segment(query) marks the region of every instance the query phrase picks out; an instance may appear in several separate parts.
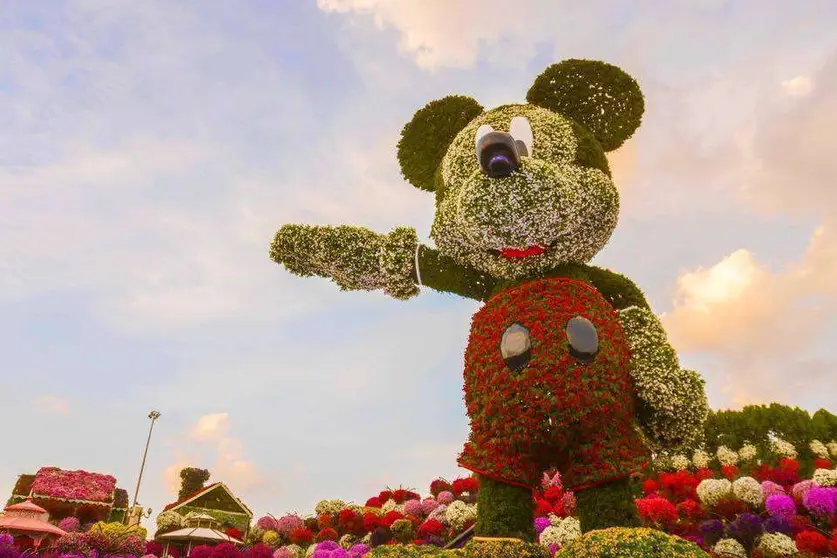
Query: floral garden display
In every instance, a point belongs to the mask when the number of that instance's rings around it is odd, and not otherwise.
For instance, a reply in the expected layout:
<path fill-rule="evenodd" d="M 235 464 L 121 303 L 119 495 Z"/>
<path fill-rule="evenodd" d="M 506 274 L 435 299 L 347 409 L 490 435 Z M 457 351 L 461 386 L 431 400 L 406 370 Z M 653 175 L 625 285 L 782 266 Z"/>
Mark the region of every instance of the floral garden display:
<path fill-rule="evenodd" d="M 429 103 L 404 127 L 397 151 L 402 173 L 415 187 L 435 193 L 436 211 L 431 233 L 436 249 L 421 245 L 413 228 L 398 227 L 387 235 L 352 226 L 285 225 L 275 234 L 270 257 L 295 275 L 329 277 L 343 290 L 379 290 L 398 299 L 412 298 L 424 286 L 485 302 L 474 317 L 465 358 L 465 398 L 472 429 L 458 462 L 479 475 L 480 485 L 476 531 L 480 538 L 534 540 L 531 492 L 543 470 L 557 467 L 575 494 L 582 530 L 637 524 L 628 478 L 649 460 L 652 450 L 672 449 L 695 442 L 708 412 L 702 379 L 694 372 L 681 369 L 658 318 L 652 312 L 643 294 L 628 278 L 588 263 L 607 243 L 618 221 L 619 197 L 604 153 L 617 149 L 639 127 L 644 108 L 643 94 L 634 79 L 617 67 L 598 61 L 568 60 L 548 67 L 536 80 L 526 96 L 528 104 L 502 106 L 486 111 L 471 97 L 451 96 Z"/>
<path fill-rule="evenodd" d="M 55 467 L 43 467 L 34 475 L 20 474 L 8 503 L 19 503 L 31 496 L 33 501 L 48 511 L 51 518 L 58 520 L 68 517 L 74 517 L 88 524 L 101 521 L 121 522 L 128 508 L 128 493 L 117 486 L 114 476 L 80 470 L 73 471 L 65 470 Z"/>

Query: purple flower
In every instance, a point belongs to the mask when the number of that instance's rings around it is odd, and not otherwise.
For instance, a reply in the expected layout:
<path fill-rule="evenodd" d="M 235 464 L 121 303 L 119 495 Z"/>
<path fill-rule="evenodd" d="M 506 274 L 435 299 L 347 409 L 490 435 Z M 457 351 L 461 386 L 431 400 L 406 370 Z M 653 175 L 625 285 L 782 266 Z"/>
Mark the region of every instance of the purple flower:
<path fill-rule="evenodd" d="M 783 494 L 773 494 L 765 499 L 765 506 L 767 511 L 770 516 L 788 518 L 792 516 L 796 513 L 796 504 L 792 498 Z"/>
<path fill-rule="evenodd" d="M 820 517 L 827 517 L 833 514 L 837 508 L 837 488 L 831 487 L 824 487 L 814 486 L 807 491 L 803 497 L 803 504 L 808 511 L 813 515 Z"/>
<path fill-rule="evenodd" d="M 735 520 L 729 523 L 726 527 L 727 536 L 733 538 L 743 545 L 748 551 L 751 549 L 756 538 L 764 531 L 759 517 L 751 513 L 742 513 L 737 516 Z"/>
<path fill-rule="evenodd" d="M 793 531 L 789 519 L 785 517 L 773 516 L 775 517 L 769 517 L 763 524 L 765 532 L 772 533 L 779 533 L 787 535 L 791 537 L 793 536 Z"/>
<path fill-rule="evenodd" d="M 546 517 L 539 517 L 534 519 L 535 527 L 537 534 L 540 535 L 546 528 L 550 526 L 550 520 Z"/>
<path fill-rule="evenodd" d="M 0 558 L 20 558 L 21 554 L 13 544 L 4 544 L 0 543 Z"/>
<path fill-rule="evenodd" d="M 428 515 L 440 505 L 434 498 L 427 498 L 422 501 L 422 507 L 424 514 Z"/>
<path fill-rule="evenodd" d="M 256 524 L 258 527 L 264 531 L 277 531 L 277 520 L 270 516 L 264 516 L 259 518 Z"/>
<path fill-rule="evenodd" d="M 356 544 L 349 549 L 349 553 L 352 558 L 361 558 L 367 554 L 370 550 L 370 546 L 363 544 Z"/>
<path fill-rule="evenodd" d="M 412 515 L 419 517 L 423 514 L 423 507 L 421 501 L 413 499 L 414 500 L 409 500 L 404 503 L 404 513 Z"/>
<path fill-rule="evenodd" d="M 312 553 L 311 558 L 330 558 L 331 556 L 331 551 L 329 550 L 317 549 L 319 550 L 316 550 Z"/>
<path fill-rule="evenodd" d="M 445 546 L 445 542 L 443 538 L 436 535 L 428 534 L 424 539 L 427 544 L 439 547 Z"/>
<path fill-rule="evenodd" d="M 761 486 L 764 497 L 767 498 L 774 494 L 785 494 L 783 487 L 772 481 L 766 480 L 761 483 Z"/>
<path fill-rule="evenodd" d="M 332 540 L 327 540 L 318 543 L 315 548 L 317 551 L 322 550 L 330 551 L 335 550 L 340 548 L 338 543 Z"/>
<path fill-rule="evenodd" d="M 14 544 L 14 539 L 11 535 L 5 534 L 0 534 L 0 546 L 10 545 L 8 546 L 10 546 Z"/>
<path fill-rule="evenodd" d="M 801 502 L 803 498 L 805 493 L 812 487 L 816 486 L 812 480 L 803 480 L 793 486 L 791 491 L 792 495 L 796 500 Z"/>
<path fill-rule="evenodd" d="M 551 555 L 554 556 L 557 551 L 560 550 L 560 545 L 554 543 L 547 546 L 547 547 Z"/>
<path fill-rule="evenodd" d="M 287 536 L 295 529 L 304 527 L 304 523 L 302 519 L 295 515 L 287 515 L 280 518 L 276 523 L 276 531 L 283 536 Z"/>
<path fill-rule="evenodd" d="M 332 550 L 330 554 L 330 558 L 349 558 L 349 554 L 346 550 L 342 548 L 337 548 L 339 549 Z"/>
<path fill-rule="evenodd" d="M 722 538 L 724 529 L 723 523 L 720 520 L 715 519 L 703 521 L 700 525 L 699 529 L 702 539 L 707 546 L 713 546 Z"/>
<path fill-rule="evenodd" d="M 455 497 L 453 493 L 449 491 L 441 491 L 437 496 L 437 500 L 440 504 L 444 504 L 446 505 L 451 503 L 454 501 Z"/>
<path fill-rule="evenodd" d="M 59 528 L 66 532 L 78 532 L 80 528 L 80 521 L 75 517 L 70 516 L 63 519 L 57 524 Z"/>

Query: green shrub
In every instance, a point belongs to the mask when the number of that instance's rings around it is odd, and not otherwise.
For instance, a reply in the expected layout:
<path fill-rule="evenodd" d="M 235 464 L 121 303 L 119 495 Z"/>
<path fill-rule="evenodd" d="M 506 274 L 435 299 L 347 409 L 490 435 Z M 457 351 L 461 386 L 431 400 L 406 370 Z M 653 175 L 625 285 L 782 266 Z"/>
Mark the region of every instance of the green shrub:
<path fill-rule="evenodd" d="M 643 528 L 618 528 L 618 527 L 590 532 L 569 544 L 556 553 L 555 558 L 707 558 L 707 554 L 695 544 L 678 537 L 655 530 Z"/>

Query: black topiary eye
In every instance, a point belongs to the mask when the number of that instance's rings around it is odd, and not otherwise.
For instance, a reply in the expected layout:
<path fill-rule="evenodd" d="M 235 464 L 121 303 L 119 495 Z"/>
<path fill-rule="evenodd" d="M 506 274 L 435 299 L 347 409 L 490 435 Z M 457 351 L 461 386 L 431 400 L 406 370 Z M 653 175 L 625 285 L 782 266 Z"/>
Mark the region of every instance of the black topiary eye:
<path fill-rule="evenodd" d="M 501 354 L 508 367 L 514 371 L 519 371 L 526 367 L 531 357 L 531 341 L 529 330 L 520 324 L 516 323 L 508 327 L 503 334 L 500 348 Z"/>
<path fill-rule="evenodd" d="M 576 360 L 583 364 L 589 364 L 594 359 L 598 349 L 598 337 L 594 324 L 585 318 L 577 316 L 569 320 L 566 327 L 566 333 L 569 344 L 569 352 Z"/>

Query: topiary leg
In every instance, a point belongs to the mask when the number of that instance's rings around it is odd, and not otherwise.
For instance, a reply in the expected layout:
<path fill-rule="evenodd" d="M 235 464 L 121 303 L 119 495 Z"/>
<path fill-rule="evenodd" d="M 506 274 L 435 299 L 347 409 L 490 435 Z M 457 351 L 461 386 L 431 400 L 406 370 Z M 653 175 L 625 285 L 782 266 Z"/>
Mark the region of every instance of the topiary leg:
<path fill-rule="evenodd" d="M 581 526 L 582 532 L 598 529 L 613 527 L 628 527 L 639 526 L 639 519 L 637 515 L 629 478 L 620 480 L 580 491 L 575 494 L 577 502 L 576 510 Z"/>
<path fill-rule="evenodd" d="M 534 521 L 533 517 L 534 509 L 532 490 L 503 483 L 481 476 L 477 500 L 477 520 L 474 533 L 478 537 L 504 537 L 521 539 L 525 541 L 535 541 Z"/>

